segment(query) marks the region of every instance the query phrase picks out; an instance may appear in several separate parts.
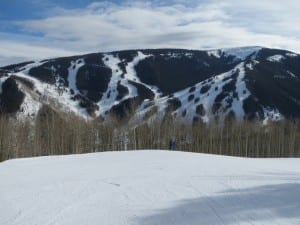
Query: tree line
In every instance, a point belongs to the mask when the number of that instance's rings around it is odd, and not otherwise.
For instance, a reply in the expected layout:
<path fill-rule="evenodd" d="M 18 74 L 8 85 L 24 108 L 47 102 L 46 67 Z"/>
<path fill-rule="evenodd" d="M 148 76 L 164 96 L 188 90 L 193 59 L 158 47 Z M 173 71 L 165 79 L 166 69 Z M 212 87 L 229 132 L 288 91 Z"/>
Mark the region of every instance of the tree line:
<path fill-rule="evenodd" d="M 184 151 L 245 157 L 300 157 L 300 122 L 295 120 L 286 120 L 278 122 L 273 122 L 263 126 L 261 122 L 249 121 L 238 122 L 234 120 L 226 121 L 221 125 L 216 122 L 206 124 L 199 122 L 190 125 L 179 122 L 171 118 L 166 118 L 162 121 L 153 121 L 133 126 L 128 126 L 128 121 L 120 121 L 113 119 L 104 122 L 100 120 L 87 121 L 72 114 L 65 113 L 61 114 L 44 107 L 35 119 L 28 119 L 18 120 L 8 116 L 0 115 L 0 161 L 14 158 L 53 155 L 75 154 L 106 151 L 138 150 L 143 149 L 169 149 L 170 140 L 176 141 L 176 149 Z"/>

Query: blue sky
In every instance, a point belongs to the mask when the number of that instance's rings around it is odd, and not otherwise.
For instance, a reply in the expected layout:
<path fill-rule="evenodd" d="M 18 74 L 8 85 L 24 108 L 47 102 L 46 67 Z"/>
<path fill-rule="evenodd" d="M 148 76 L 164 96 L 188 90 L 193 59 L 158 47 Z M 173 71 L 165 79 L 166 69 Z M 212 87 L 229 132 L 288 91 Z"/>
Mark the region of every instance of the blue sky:
<path fill-rule="evenodd" d="M 113 0 L 109 1 L 83 0 L 4 0 L 0 2 L 0 65 L 4 65 L 28 60 L 95 52 L 139 48 L 180 48 L 195 49 L 222 48 L 253 45 L 286 49 L 300 53 L 300 18 L 299 14 L 300 4 L 298 0 L 285 0 L 283 5 L 282 1 L 264 0 L 241 1 L 237 0 L 172 0 L 160 1 L 156 0 L 142 1 L 129 1 Z"/>
<path fill-rule="evenodd" d="M 3 20 L 27 19 L 33 19 L 42 18 L 48 14 L 49 10 L 58 7 L 66 8 L 70 9 L 75 8 L 83 8 L 95 1 L 91 0 L 12 0 L 6 1 L 6 0 L 1 2 L 1 8 L 0 19 Z"/>

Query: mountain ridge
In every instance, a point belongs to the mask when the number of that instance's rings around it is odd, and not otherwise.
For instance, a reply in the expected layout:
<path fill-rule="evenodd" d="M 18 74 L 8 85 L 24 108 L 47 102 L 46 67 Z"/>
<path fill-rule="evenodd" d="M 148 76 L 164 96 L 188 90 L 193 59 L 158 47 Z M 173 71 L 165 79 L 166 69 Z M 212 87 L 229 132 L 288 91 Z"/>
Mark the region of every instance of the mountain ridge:
<path fill-rule="evenodd" d="M 272 49 L 255 46 L 210 50 L 160 49 L 125 50 L 105 53 L 95 53 L 30 62 L 2 67 L 2 71 L 8 76 L 1 75 L 1 88 L 8 78 L 13 79 L 17 87 L 22 88 L 27 79 L 27 86 L 33 86 L 31 91 L 48 100 L 43 101 L 24 90 L 24 98 L 18 109 L 8 112 L 22 116 L 22 110 L 33 117 L 38 114 L 38 108 L 50 101 L 55 102 L 65 111 L 70 111 L 85 117 L 106 119 L 113 115 L 119 118 L 130 116 L 138 118 L 162 118 L 168 115 L 187 122 L 222 120 L 233 117 L 240 120 L 249 119 L 264 121 L 271 120 L 276 121 L 286 118 L 300 118 L 300 56 L 293 52 L 277 49 Z M 5 99 L 7 95 L 1 91 L 0 100 L 0 111 L 5 114 Z M 26 101 L 28 110 L 23 108 Z M 10 101 L 18 102 L 11 97 Z"/>

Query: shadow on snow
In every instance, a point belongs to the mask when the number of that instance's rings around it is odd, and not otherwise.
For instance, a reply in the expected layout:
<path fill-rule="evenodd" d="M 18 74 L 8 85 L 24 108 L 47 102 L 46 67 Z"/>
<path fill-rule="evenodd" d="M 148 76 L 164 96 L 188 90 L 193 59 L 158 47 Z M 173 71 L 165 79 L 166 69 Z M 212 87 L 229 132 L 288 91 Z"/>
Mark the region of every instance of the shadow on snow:
<path fill-rule="evenodd" d="M 250 224 L 254 222 L 261 224 L 260 222 L 277 219 L 281 220 L 290 219 L 296 220 L 300 223 L 300 184 L 295 183 L 293 184 L 281 184 L 255 187 L 246 189 L 234 190 L 230 190 L 211 196 L 201 197 L 197 199 L 186 200 L 171 208 L 160 210 L 149 216 L 143 217 L 138 219 L 138 224 L 143 225 L 166 225 L 170 224 L 183 225 L 207 225 L 224 224 L 228 225 L 233 224 L 248 223 Z"/>

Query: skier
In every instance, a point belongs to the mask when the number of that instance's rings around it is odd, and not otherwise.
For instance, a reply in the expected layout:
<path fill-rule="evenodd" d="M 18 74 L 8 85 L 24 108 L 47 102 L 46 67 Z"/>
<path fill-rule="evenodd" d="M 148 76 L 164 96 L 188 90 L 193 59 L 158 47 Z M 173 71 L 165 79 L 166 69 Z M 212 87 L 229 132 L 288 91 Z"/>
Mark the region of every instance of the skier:
<path fill-rule="evenodd" d="M 169 144 L 169 150 L 172 150 L 172 142 L 173 144 L 172 139 L 170 139 Z"/>
<path fill-rule="evenodd" d="M 176 150 L 176 145 L 175 138 L 172 143 L 172 150 Z"/>
<path fill-rule="evenodd" d="M 175 139 L 171 139 L 169 143 L 169 150 L 176 150 L 176 144 Z"/>

